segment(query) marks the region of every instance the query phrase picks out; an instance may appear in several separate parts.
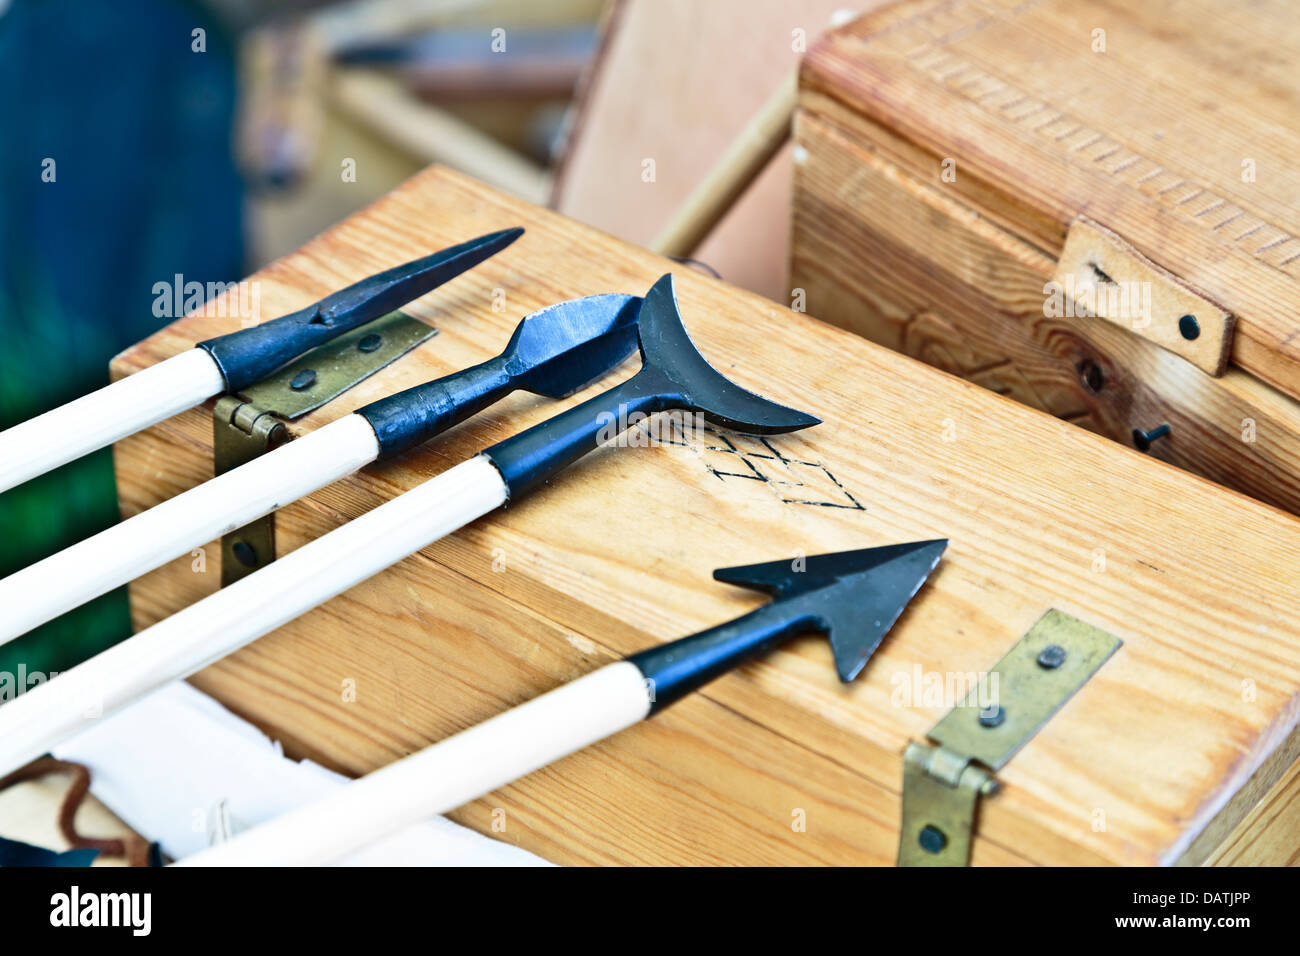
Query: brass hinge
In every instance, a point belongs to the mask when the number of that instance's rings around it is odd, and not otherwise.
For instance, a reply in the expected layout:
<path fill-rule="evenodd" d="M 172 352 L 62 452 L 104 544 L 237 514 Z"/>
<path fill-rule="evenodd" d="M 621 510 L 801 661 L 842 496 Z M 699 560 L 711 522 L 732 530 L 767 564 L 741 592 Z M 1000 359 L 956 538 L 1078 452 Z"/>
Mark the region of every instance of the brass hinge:
<path fill-rule="evenodd" d="M 1117 637 L 1053 608 L 1042 616 L 968 695 L 926 734 L 934 744 L 910 742 L 904 753 L 903 803 L 898 862 L 900 866 L 967 866 L 981 797 L 994 794 L 999 786 L 994 774 L 1010 760 L 1123 643 Z"/>
<path fill-rule="evenodd" d="M 240 466 L 265 453 L 285 439 L 287 431 L 283 423 L 271 412 L 244 401 L 237 396 L 227 395 L 218 399 L 214 412 L 214 474 L 218 475 Z M 274 559 L 274 514 L 270 514 L 223 536 L 221 542 L 223 587 Z"/>
<path fill-rule="evenodd" d="M 254 459 L 289 438 L 285 423 L 316 409 L 383 368 L 436 333 L 436 329 L 402 312 L 394 312 L 360 327 L 304 355 L 275 374 L 238 394 L 219 397 L 214 410 L 214 474 L 219 475 Z M 275 560 L 274 514 L 269 514 L 222 537 L 222 587 L 230 584 Z"/>

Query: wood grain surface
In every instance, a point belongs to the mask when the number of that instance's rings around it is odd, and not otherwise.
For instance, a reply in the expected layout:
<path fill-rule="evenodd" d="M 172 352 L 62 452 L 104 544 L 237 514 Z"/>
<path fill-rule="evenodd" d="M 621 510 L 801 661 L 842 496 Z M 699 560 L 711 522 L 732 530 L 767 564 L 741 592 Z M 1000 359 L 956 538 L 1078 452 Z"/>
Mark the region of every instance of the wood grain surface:
<path fill-rule="evenodd" d="M 1212 376 L 1222 376 L 1230 359 L 1235 322 L 1233 315 L 1187 287 L 1180 279 L 1144 257 L 1119 236 L 1081 215 L 1072 222 L 1052 279 L 1084 314 L 1099 316 L 1187 360 Z M 1185 332 L 1184 322 L 1192 323 Z"/>
<path fill-rule="evenodd" d="M 706 277 L 679 271 L 679 295 L 688 327 L 706 357 L 741 384 L 826 420 L 802 434 L 762 440 L 720 432 L 694 432 L 642 448 L 602 448 L 534 497 L 469 526 L 203 672 L 194 681 L 301 752 L 350 773 L 365 772 L 614 658 L 736 616 L 762 599 L 710 580 L 715 567 L 944 535 L 952 540 L 944 560 L 854 685 L 839 684 L 824 640 L 809 637 L 720 680 L 652 720 L 461 809 L 456 819 L 562 862 L 890 863 L 896 853 L 902 754 L 952 703 L 907 693 L 918 676 L 964 674 L 991 666 L 1047 608 L 1058 607 L 1123 638 L 1121 649 L 999 774 L 1005 787 L 983 805 L 974 863 L 1174 863 L 1210 825 L 1232 827 L 1252 809 L 1231 800 L 1249 779 L 1270 788 L 1287 767 L 1268 760 L 1292 737 L 1299 714 L 1300 521 L 842 331 Z M 523 224 L 529 232 L 508 250 L 409 307 L 442 334 L 294 426 L 310 430 L 382 395 L 496 354 L 520 315 L 554 301 L 597 292 L 642 292 L 672 264 L 558 215 L 507 199 L 468 179 L 435 167 L 256 275 L 266 319 L 377 270 L 488 230 Z M 589 393 L 561 404 L 517 395 L 423 448 L 329 487 L 280 512 L 278 546 L 287 551 Z M 211 473 L 211 410 L 198 409 L 129 438 L 115 448 L 123 512 L 130 515 L 204 479 Z M 140 628 L 217 587 L 216 544 L 143 577 L 131 588 L 135 621 Z M 114 374 L 128 374 L 241 322 L 211 314 L 186 317 L 116 359 Z"/>
<path fill-rule="evenodd" d="M 952 192 L 952 184 L 910 173 L 884 132 L 828 96 L 805 91 L 796 125 L 801 160 L 796 165 L 792 281 L 802 292 L 809 313 L 1014 399 L 1131 446 L 1132 431 L 1170 423 L 1172 435 L 1152 444 L 1149 454 L 1294 513 L 1300 513 L 1300 403 L 1235 366 L 1216 378 L 1129 330 L 1088 315 L 1045 316 L 1045 291 L 1057 268 L 1056 259 Z"/>
<path fill-rule="evenodd" d="M 939 0 L 891 5 L 829 35 L 804 59 L 804 89 L 826 94 L 907 143 L 908 161 L 937 181 L 943 159 L 955 161 L 957 173 L 949 188 L 988 216 L 1056 258 L 1071 220 L 1083 213 L 1238 317 L 1232 355 L 1235 364 L 1292 395 L 1300 395 L 1300 340 L 1294 309 L 1300 278 L 1300 169 L 1293 160 L 1300 150 L 1300 74 L 1290 67 L 1300 52 L 1300 23 L 1289 0 L 1242 4 L 1226 0 L 1161 0 L 1157 3 L 1115 4 L 1100 0 Z"/>
<path fill-rule="evenodd" d="M 1223 840 L 1206 862 L 1215 866 L 1300 866 L 1300 822 L 1300 761 L 1291 765 L 1283 776 L 1229 836 Z M 1289 838 L 1278 838 L 1285 833 Z"/>

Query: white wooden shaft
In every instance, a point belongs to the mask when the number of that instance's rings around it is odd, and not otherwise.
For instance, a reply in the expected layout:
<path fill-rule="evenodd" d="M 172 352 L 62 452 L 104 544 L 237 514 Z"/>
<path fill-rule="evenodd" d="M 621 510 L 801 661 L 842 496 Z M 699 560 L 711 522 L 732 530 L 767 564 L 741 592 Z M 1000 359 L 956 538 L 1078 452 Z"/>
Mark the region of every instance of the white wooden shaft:
<path fill-rule="evenodd" d="M 351 783 L 325 799 L 293 811 L 179 862 L 188 866 L 318 865 L 342 858 L 376 840 L 433 815 L 446 812 L 642 720 L 649 714 L 650 700 L 641 671 L 632 663 L 620 660 Z"/>
<path fill-rule="evenodd" d="M 288 503 L 361 468 L 376 458 L 380 449 L 373 429 L 363 417 L 352 414 L 185 492 L 100 533 L 0 580 L 0 643 L 7 642 L 49 620 Z"/>
<path fill-rule="evenodd" d="M 224 390 L 224 380 L 215 362 L 204 349 L 193 348 L 0 433 L 0 488 L 1 492 L 199 404 Z"/>
<path fill-rule="evenodd" d="M 174 679 L 184 678 L 506 502 L 507 487 L 490 460 L 481 455 L 462 463 L 94 657 L 0 706 L 0 776 L 26 763 L 82 728 L 85 722 L 105 715 Z"/>

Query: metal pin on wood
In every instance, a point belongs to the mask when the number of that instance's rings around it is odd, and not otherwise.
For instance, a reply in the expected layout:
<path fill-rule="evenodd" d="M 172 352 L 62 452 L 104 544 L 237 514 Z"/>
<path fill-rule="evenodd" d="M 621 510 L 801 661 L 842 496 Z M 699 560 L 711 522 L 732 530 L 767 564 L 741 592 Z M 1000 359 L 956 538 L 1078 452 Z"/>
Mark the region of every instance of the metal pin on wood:
<path fill-rule="evenodd" d="M 1132 435 L 1135 448 L 1143 453 L 1147 452 L 1154 441 L 1171 434 L 1171 426 L 1167 424 L 1163 424 L 1147 432 L 1140 429 L 1134 429 Z"/>

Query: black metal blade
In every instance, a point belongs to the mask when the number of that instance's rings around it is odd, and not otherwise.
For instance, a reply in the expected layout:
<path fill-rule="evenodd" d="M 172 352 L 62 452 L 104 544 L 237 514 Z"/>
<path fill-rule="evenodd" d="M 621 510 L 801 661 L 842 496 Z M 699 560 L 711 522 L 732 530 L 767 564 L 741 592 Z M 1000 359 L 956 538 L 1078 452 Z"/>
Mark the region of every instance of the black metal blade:
<path fill-rule="evenodd" d="M 724 624 L 627 657 L 645 676 L 651 695 L 651 714 L 753 658 L 801 634 L 824 633 L 829 637 L 838 675 L 845 682 L 853 680 L 936 565 L 948 541 L 933 540 L 715 570 L 715 578 L 777 595 L 773 602 Z"/>
<path fill-rule="evenodd" d="M 607 374 L 634 351 L 636 340 L 636 319 L 642 299 L 631 295 L 608 294 L 567 301 L 532 313 L 520 322 L 506 348 L 499 356 L 453 374 L 399 392 L 357 410 L 371 425 L 380 443 L 380 458 L 390 458 L 426 441 L 520 388 L 553 397 L 562 397 Z"/>
<path fill-rule="evenodd" d="M 319 323 L 332 328 L 344 323 L 350 329 L 387 314 L 414 300 L 487 259 L 513 242 L 525 232 L 517 227 L 485 235 L 368 277 L 319 301 L 316 308 Z"/>
<path fill-rule="evenodd" d="M 304 353 L 348 331 L 391 312 L 492 256 L 523 234 L 521 227 L 486 235 L 368 277 L 301 310 L 241 331 L 197 343 L 211 355 L 223 375 L 227 391 L 236 392 L 262 379 Z"/>
<path fill-rule="evenodd" d="M 763 434 L 786 432 L 818 424 L 820 419 L 761 397 L 730 381 L 704 360 L 685 331 L 676 300 L 672 275 L 664 275 L 654 284 L 641 305 L 638 322 L 642 367 L 637 374 L 607 392 L 485 450 L 506 481 L 512 501 L 549 480 L 557 472 L 599 446 L 610 443 L 649 414 L 669 410 L 698 411 L 711 423 L 745 432 Z"/>
<path fill-rule="evenodd" d="M 580 390 L 608 373 L 636 350 L 638 316 L 642 301 L 641 297 L 619 294 L 605 294 L 585 297 L 544 308 L 524 317 L 501 356 L 517 386 L 550 398 L 563 398 Z"/>
<path fill-rule="evenodd" d="M 841 680 L 849 681 L 856 677 L 904 608 L 935 567 L 948 543 L 945 538 L 721 569 L 714 571 L 714 579 L 770 593 L 778 599 L 769 607 L 793 614 L 814 614 L 828 636 Z"/>
<path fill-rule="evenodd" d="M 718 426 L 756 434 L 772 434 L 792 431 L 818 424 L 821 419 L 772 401 L 745 389 L 731 381 L 709 364 L 687 334 L 676 298 L 673 275 L 667 274 L 658 280 L 646 295 L 639 321 L 640 345 L 645 368 L 660 373 L 676 387 L 681 401 L 673 406 L 701 412 L 707 420 Z"/>

